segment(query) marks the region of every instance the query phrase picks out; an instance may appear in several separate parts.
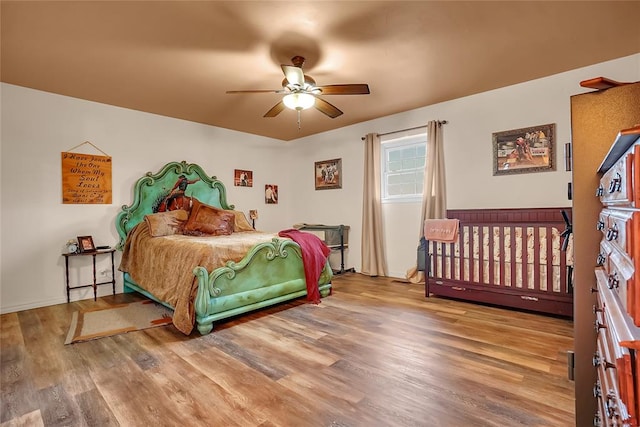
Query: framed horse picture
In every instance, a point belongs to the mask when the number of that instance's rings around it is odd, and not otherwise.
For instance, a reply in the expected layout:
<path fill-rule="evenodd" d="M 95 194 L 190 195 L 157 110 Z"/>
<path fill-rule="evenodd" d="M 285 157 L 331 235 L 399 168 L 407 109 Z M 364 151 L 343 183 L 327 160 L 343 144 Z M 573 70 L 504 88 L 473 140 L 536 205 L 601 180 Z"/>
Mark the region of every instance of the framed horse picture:
<path fill-rule="evenodd" d="M 315 184 L 315 190 L 330 189 L 338 189 L 342 188 L 342 159 L 333 159 L 331 160 L 319 161 L 315 162 L 314 172 Z"/>
<path fill-rule="evenodd" d="M 555 170 L 554 158 L 555 154 L 555 124 L 547 124 L 531 127 L 493 133 L 493 175 L 517 174 L 535 172 L 550 171 Z"/>

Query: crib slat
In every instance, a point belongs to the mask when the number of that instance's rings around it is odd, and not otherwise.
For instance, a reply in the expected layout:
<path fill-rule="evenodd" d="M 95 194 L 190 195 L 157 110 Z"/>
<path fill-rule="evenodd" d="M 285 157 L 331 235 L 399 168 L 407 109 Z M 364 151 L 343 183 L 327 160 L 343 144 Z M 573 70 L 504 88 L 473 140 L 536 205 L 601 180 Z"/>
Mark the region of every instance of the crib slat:
<path fill-rule="evenodd" d="M 489 279 L 489 284 L 493 285 L 495 284 L 494 273 L 494 255 L 495 251 L 494 248 L 494 241 L 493 237 L 494 225 L 490 224 L 488 228 L 488 250 L 489 252 L 488 257 Z"/>
<path fill-rule="evenodd" d="M 547 292 L 554 292 L 553 279 L 554 274 L 553 255 L 553 227 L 548 225 L 546 226 L 547 236 L 546 234 L 547 242 L 547 275 L 546 279 L 547 287 Z M 540 267 L 542 269 L 542 263 Z"/>
<path fill-rule="evenodd" d="M 438 258 L 438 277 L 444 278 L 444 258 L 445 256 L 443 248 L 443 244 L 439 242 L 436 243 L 436 244 L 439 250 L 440 255 Z"/>
<path fill-rule="evenodd" d="M 499 229 L 500 237 L 499 241 L 500 247 L 500 260 L 499 264 L 500 284 L 502 287 L 506 287 L 505 268 L 506 257 L 505 242 L 506 239 L 505 226 L 500 226 Z"/>
<path fill-rule="evenodd" d="M 464 262 L 465 258 L 464 251 L 464 237 L 467 232 L 467 227 L 461 226 L 459 228 L 459 248 L 458 246 L 459 252 L 459 280 L 464 280 L 464 273 L 465 269 Z"/>
<path fill-rule="evenodd" d="M 540 248 L 541 241 L 540 232 L 540 227 L 533 227 L 533 258 L 532 262 L 533 274 L 533 290 L 539 291 L 541 287 L 540 286 L 541 275 Z"/>
<path fill-rule="evenodd" d="M 560 256 L 560 273 L 559 271 L 560 280 L 559 293 L 571 293 L 568 284 L 567 277 L 568 271 L 566 259 L 566 256 Z M 562 244 L 562 238 L 560 238 L 560 244 Z"/>
<path fill-rule="evenodd" d="M 524 289 L 528 288 L 528 273 L 527 269 L 528 261 L 528 243 L 529 239 L 528 234 L 529 231 L 527 226 L 523 226 L 521 235 L 522 243 L 522 259 L 521 263 L 522 279 L 522 288 Z"/>
<path fill-rule="evenodd" d="M 456 260 L 455 253 L 455 243 L 450 243 L 449 246 L 450 253 L 449 258 L 449 276 L 451 279 L 455 279 L 455 258 Z"/>
<path fill-rule="evenodd" d="M 466 276 L 467 274 L 466 280 L 473 282 L 474 272 L 474 246 L 475 234 L 472 223 L 470 224 L 468 230 L 468 239 L 467 246 L 468 254 L 467 258 L 468 262 Z"/>
<path fill-rule="evenodd" d="M 478 229 L 478 239 L 480 239 L 480 250 L 478 256 L 478 268 L 479 272 L 478 277 L 478 282 L 488 284 L 484 279 L 485 270 L 484 263 L 484 252 L 485 248 L 484 244 L 485 234 L 485 227 L 481 225 Z"/>
<path fill-rule="evenodd" d="M 516 230 L 516 226 L 510 226 L 510 282 L 510 286 L 515 288 L 516 286 Z"/>

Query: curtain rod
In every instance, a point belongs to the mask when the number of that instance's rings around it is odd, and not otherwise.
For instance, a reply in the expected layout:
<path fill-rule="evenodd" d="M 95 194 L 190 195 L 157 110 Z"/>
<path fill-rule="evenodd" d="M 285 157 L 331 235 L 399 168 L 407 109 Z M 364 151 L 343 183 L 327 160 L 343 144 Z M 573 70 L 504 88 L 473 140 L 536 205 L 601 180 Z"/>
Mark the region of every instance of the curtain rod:
<path fill-rule="evenodd" d="M 402 129 L 388 132 L 384 133 L 376 134 L 379 136 L 384 136 L 402 132 L 414 130 L 424 128 L 425 128 L 429 125 L 421 125 L 423 126 L 418 126 L 410 128 Z M 443 125 L 449 123 L 445 120 L 441 120 L 443 121 L 438 121 L 438 125 Z M 361 140 L 365 140 L 367 138 L 363 137 L 362 136 Z"/>

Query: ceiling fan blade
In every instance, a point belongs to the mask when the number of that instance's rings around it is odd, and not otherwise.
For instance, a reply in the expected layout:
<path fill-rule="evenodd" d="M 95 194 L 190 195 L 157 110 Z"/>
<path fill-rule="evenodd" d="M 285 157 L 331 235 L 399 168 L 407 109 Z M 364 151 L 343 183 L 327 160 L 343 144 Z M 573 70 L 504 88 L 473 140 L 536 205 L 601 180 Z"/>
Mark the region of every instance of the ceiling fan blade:
<path fill-rule="evenodd" d="M 284 93 L 284 91 L 280 89 L 278 90 L 238 90 L 226 91 L 227 94 L 248 93 Z"/>
<path fill-rule="evenodd" d="M 341 95 L 370 94 L 369 88 L 367 84 L 339 84 L 335 85 L 317 86 L 317 88 L 321 90 L 321 95 Z"/>
<path fill-rule="evenodd" d="M 305 87 L 304 86 L 305 81 L 303 72 L 301 68 L 295 66 L 285 65 L 281 65 L 281 66 L 284 73 L 287 81 L 292 85 L 296 85 L 301 87 Z"/>
<path fill-rule="evenodd" d="M 273 106 L 270 110 L 265 113 L 263 117 L 274 117 L 276 116 L 283 111 L 285 107 L 284 103 L 281 100 L 280 102 Z"/>
<path fill-rule="evenodd" d="M 343 114 L 343 112 L 333 105 L 326 101 L 316 96 L 315 108 L 331 118 L 335 118 Z"/>

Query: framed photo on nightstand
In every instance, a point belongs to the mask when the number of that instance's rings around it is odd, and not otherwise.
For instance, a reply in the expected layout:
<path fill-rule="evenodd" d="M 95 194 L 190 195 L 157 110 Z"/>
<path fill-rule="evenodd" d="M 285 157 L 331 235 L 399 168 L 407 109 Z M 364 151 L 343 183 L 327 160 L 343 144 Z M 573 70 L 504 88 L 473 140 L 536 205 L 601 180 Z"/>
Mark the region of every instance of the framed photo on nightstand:
<path fill-rule="evenodd" d="M 79 236 L 77 237 L 78 241 L 78 244 L 80 252 L 81 253 L 91 252 L 95 252 L 96 248 L 93 241 L 92 236 Z"/>

